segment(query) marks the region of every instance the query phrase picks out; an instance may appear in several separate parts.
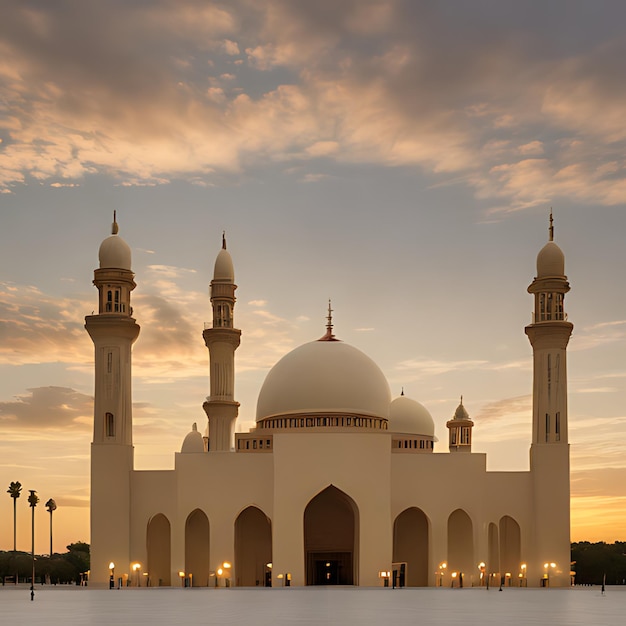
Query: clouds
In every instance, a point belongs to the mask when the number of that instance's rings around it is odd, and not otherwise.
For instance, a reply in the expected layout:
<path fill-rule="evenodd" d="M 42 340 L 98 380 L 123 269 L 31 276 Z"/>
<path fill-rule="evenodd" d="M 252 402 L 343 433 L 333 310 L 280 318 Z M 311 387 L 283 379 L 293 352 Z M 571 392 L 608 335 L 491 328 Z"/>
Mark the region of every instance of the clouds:
<path fill-rule="evenodd" d="M 35 429 L 44 430 L 49 429 L 56 430 L 68 428 L 88 429 L 92 422 L 93 412 L 93 398 L 69 388 L 49 386 L 47 387 L 28 389 L 28 395 L 18 396 L 14 401 L 0 402 L 0 420 L 6 433 L 7 428 L 14 429 Z"/>
<path fill-rule="evenodd" d="M 83 326 L 84 320 L 80 315 L 93 308 L 93 302 L 86 303 L 78 298 L 74 299 L 48 296 L 35 287 L 18 285 L 0 282 L 0 362 L 14 365 L 18 364 L 62 361 L 85 364 L 91 357 L 88 338 L 85 334 Z"/>
<path fill-rule="evenodd" d="M 8 110 L 1 120 L 0 185 L 7 189 L 31 176 L 51 184 L 73 184 L 89 173 L 110 173 L 126 184 L 160 184 L 179 177 L 208 184 L 234 172 L 238 175 L 273 164 L 308 163 L 300 180 L 317 181 L 325 176 L 314 163 L 318 158 L 333 163 L 372 163 L 395 167 L 417 166 L 444 179 L 461 176 L 479 197 L 492 199 L 495 207 L 526 208 L 559 196 L 615 204 L 625 191 L 624 132 L 623 44 L 608 27 L 586 34 L 586 49 L 577 56 L 566 28 L 559 46 L 547 42 L 551 13 L 532 5 L 519 17 L 515 9 L 492 11 L 488 20 L 478 12 L 405 2 L 333 2 L 203 3 L 190 0 L 174 3 L 163 0 L 147 6 L 119 2 L 97 3 L 13 4 L 0 33 L 0 89 Z"/>

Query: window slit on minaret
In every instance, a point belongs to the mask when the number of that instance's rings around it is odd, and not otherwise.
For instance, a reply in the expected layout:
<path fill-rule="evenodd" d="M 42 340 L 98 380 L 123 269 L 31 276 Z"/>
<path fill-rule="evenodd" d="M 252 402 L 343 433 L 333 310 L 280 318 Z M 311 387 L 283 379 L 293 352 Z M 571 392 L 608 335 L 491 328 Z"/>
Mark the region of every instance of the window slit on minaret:
<path fill-rule="evenodd" d="M 549 441 L 550 423 L 550 415 L 546 412 L 545 419 L 545 441 L 547 442 Z"/>
<path fill-rule="evenodd" d="M 105 413 L 105 433 L 106 437 L 115 437 L 115 419 L 113 414 L 109 412 Z"/>
<path fill-rule="evenodd" d="M 560 412 L 557 412 L 555 416 L 555 439 L 556 441 L 560 441 Z"/>

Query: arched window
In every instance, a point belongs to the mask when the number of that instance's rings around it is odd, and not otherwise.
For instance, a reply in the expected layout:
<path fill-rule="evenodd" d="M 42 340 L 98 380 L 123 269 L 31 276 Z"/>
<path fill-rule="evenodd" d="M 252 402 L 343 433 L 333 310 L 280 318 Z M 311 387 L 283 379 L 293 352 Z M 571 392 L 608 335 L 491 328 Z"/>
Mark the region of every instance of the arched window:
<path fill-rule="evenodd" d="M 108 411 L 105 415 L 105 433 L 106 437 L 115 437 L 115 418 L 113 414 Z"/>

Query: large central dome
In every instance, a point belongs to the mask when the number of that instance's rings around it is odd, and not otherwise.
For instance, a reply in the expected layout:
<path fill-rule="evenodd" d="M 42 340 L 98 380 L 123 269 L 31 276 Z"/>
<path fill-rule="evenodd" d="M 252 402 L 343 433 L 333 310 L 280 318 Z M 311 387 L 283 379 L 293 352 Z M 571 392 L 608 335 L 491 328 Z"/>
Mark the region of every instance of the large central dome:
<path fill-rule="evenodd" d="M 287 415 L 298 415 L 319 413 L 361 415 L 387 418 L 391 394 L 386 378 L 376 363 L 361 351 L 341 341 L 327 341 L 321 340 L 307 343 L 295 349 L 283 357 L 269 372 L 260 391 L 257 406 L 257 422 L 266 418 Z"/>

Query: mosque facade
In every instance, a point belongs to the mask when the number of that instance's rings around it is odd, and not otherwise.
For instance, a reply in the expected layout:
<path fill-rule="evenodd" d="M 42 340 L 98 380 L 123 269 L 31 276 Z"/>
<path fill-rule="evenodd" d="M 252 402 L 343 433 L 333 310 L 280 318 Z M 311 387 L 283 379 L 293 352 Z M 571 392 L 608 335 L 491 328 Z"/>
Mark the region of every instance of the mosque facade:
<path fill-rule="evenodd" d="M 290 351 L 271 368 L 258 395 L 256 426 L 247 433 L 234 433 L 239 407 L 235 397 L 235 354 L 242 332 L 235 327 L 235 283 L 233 261 L 224 241 L 217 256 L 210 288 L 213 319 L 202 332 L 209 359 L 210 394 L 202 404 L 209 424 L 204 436 L 195 425 L 184 440 L 173 470 L 135 470 L 132 435 L 132 346 L 141 331 L 133 316 L 131 294 L 135 286 L 130 246 L 120 237 L 115 219 L 112 234 L 102 242 L 93 281 L 99 292 L 98 313 L 85 317 L 85 326 L 95 346 L 95 391 L 93 440 L 91 448 L 91 585 L 108 584 L 217 587 L 335 585 L 378 586 L 561 586 L 570 585 L 570 512 L 566 350 L 573 327 L 565 314 L 564 297 L 569 290 L 562 251 L 553 240 L 553 230 L 537 258 L 537 275 L 527 289 L 534 299 L 533 320 L 525 329 L 533 350 L 533 400 L 529 471 L 486 471 L 486 454 L 472 452 L 473 423 L 462 401 L 447 425 L 448 453 L 434 453 L 434 421 L 425 406 L 403 395 L 393 399 L 385 375 L 367 355 L 334 336 L 330 305 L 325 335 Z"/>

